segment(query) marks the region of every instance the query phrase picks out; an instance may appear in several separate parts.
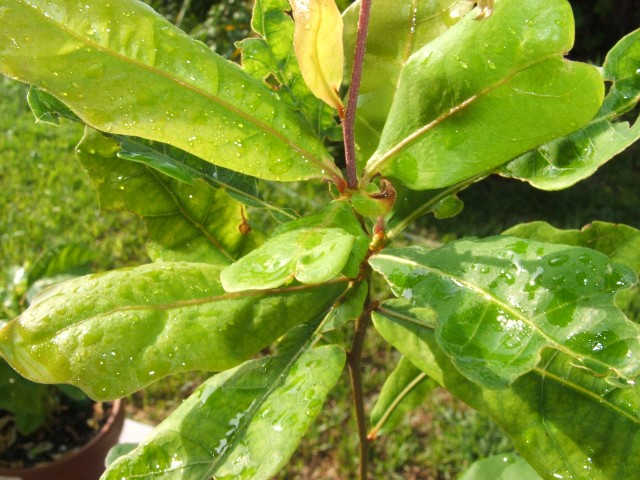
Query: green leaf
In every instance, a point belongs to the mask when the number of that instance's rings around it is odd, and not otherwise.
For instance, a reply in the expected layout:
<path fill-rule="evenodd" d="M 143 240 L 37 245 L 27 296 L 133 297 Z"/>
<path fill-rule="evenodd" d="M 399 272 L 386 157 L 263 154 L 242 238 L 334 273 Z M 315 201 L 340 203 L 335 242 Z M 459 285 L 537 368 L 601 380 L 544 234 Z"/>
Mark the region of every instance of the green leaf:
<path fill-rule="evenodd" d="M 640 100 L 640 76 L 637 72 L 640 65 L 640 30 L 636 30 L 622 39 L 608 54 L 603 69 L 605 79 L 613 83 L 598 114 L 589 124 L 571 135 L 557 139 L 521 156 L 504 166 L 500 171 L 501 175 L 526 181 L 535 187 L 546 190 L 557 190 L 566 188 L 590 176 L 602 165 L 640 139 L 640 120 L 637 116 L 633 125 L 626 121 L 620 121 L 622 115 L 632 109 Z"/>
<path fill-rule="evenodd" d="M 242 204 L 230 198 L 224 189 L 217 189 L 199 179 L 193 179 L 189 184 L 164 175 L 146 163 L 128 161 L 118 158 L 120 147 L 117 141 L 92 130 L 87 130 L 76 151 L 79 160 L 88 172 L 97 190 L 102 208 L 111 209 L 130 210 L 143 217 L 152 243 L 149 247 L 149 254 L 155 261 L 187 261 L 229 264 L 261 242 L 260 234 L 252 232 L 247 221 Z"/>
<path fill-rule="evenodd" d="M 36 85 L 65 103 L 85 122 L 95 128 L 109 133 L 136 136 L 173 145 L 217 165 L 266 179 L 286 181 L 319 178 L 341 181 L 341 175 L 318 137 L 300 121 L 300 116 L 260 82 L 172 25 L 141 2 L 130 0 L 117 0 L 80 5 L 71 0 L 38 1 L 1 0 L 0 5 L 0 73 Z"/>
<path fill-rule="evenodd" d="M 41 384 L 37 384 L 27 380 L 14 371 L 5 361 L 0 358 L 0 409 L 5 410 L 13 414 L 18 431 L 24 435 L 28 435 L 37 429 L 47 417 L 49 413 L 47 400 L 50 395 L 50 386 Z"/>
<path fill-rule="evenodd" d="M 355 278 L 360 272 L 361 264 L 365 257 L 368 251 L 370 240 L 368 236 L 364 231 L 351 206 L 348 200 L 344 199 L 334 201 L 317 213 L 283 224 L 275 231 L 275 235 L 277 235 L 296 230 L 308 228 L 337 228 L 343 230 L 354 237 L 354 242 L 351 255 L 343 269 L 343 274 L 351 278 Z"/>
<path fill-rule="evenodd" d="M 462 480 L 541 480 L 533 468 L 526 463 L 521 457 L 513 454 L 502 454 L 489 457 L 475 462 L 457 479 Z"/>
<path fill-rule="evenodd" d="M 368 436 L 370 439 L 374 439 L 379 435 L 384 435 L 391 432 L 402 420 L 406 414 L 424 402 L 428 396 L 437 384 L 423 372 L 411 364 L 406 358 L 402 357 L 400 361 L 385 382 L 378 398 L 371 413 L 371 420 L 372 428 Z"/>
<path fill-rule="evenodd" d="M 504 236 L 456 241 L 431 251 L 418 248 L 388 249 L 370 259 L 371 266 L 386 277 L 396 296 L 409 300 L 414 307 L 434 308 L 438 317 L 436 335 L 439 345 L 463 375 L 487 388 L 505 388 L 517 379 L 537 366 L 543 349 L 550 348 L 563 352 L 584 368 L 613 382 L 631 381 L 640 374 L 640 327 L 627 319 L 614 303 L 615 292 L 635 285 L 638 277 L 628 267 L 611 263 L 604 254 L 585 248 L 550 244 Z"/>
<path fill-rule="evenodd" d="M 355 238 L 340 228 L 319 228 L 311 229 L 305 228 L 284 233 L 271 238 L 262 245 L 223 270 L 221 274 L 221 282 L 227 292 L 235 292 L 253 289 L 271 289 L 291 282 L 294 278 L 304 284 L 318 284 L 332 279 L 340 273 L 349 258 Z"/>
<path fill-rule="evenodd" d="M 395 0 L 378 0 L 372 1 L 361 85 L 359 93 L 355 130 L 357 148 L 356 152 L 362 165 L 376 151 L 397 87 L 397 83 L 401 72 L 411 55 L 457 22 L 472 6 L 472 2 L 465 0 L 418 0 L 410 2 L 399 2 Z M 358 0 L 343 13 L 344 25 L 345 58 L 347 75 L 351 73 L 356 41 L 360 4 Z"/>
<path fill-rule="evenodd" d="M 238 43 L 242 53 L 242 66 L 244 70 L 263 81 L 271 88 L 275 89 L 284 101 L 293 108 L 300 111 L 320 138 L 328 137 L 336 142 L 341 139 L 342 131 L 335 119 L 335 110 L 313 95 L 302 77 L 299 65 L 293 48 L 294 24 L 291 16 L 286 13 L 291 9 L 287 0 L 255 0 L 252 19 L 252 28 L 260 38 L 248 38 Z"/>
<path fill-rule="evenodd" d="M 259 289 L 272 288 L 289 282 L 295 278 L 303 283 L 319 283 L 329 280 L 342 272 L 346 277 L 354 278 L 359 274 L 361 264 L 368 250 L 369 241 L 353 212 L 347 200 L 336 200 L 319 212 L 281 225 L 263 246 L 251 252 L 224 270 L 221 278 L 226 291 L 240 291 L 248 289 Z"/>
<path fill-rule="evenodd" d="M 498 1 L 489 19 L 473 20 L 473 13 L 411 56 L 401 73 L 396 94 L 377 149 L 367 164 L 362 182 L 367 184 L 377 173 L 397 178 L 413 189 L 422 190 L 441 188 L 490 173 L 502 164 L 531 149 L 577 130 L 591 120 L 600 107 L 604 93 L 603 80 L 597 68 L 590 65 L 563 60 L 563 55 L 573 45 L 573 19 L 570 4 L 565 0 Z"/>
<path fill-rule="evenodd" d="M 335 345 L 312 347 L 313 341 L 296 342 L 277 355 L 247 362 L 233 369 L 210 378 L 151 434 L 146 442 L 127 456 L 120 459 L 103 475 L 102 480 L 114 480 L 124 478 L 150 478 L 204 480 L 269 479 L 282 468 L 319 412 L 329 392 L 339 378 L 345 362 L 344 350 Z"/>
<path fill-rule="evenodd" d="M 0 330 L 0 352 L 19 373 L 35 381 L 54 383 L 69 383 L 80 387 L 94 399 L 112 399 L 126 395 L 170 373 L 197 369 L 215 371 L 231 368 L 246 360 L 277 339 L 292 327 L 324 312 L 346 288 L 346 280 L 338 280 L 319 286 L 299 286 L 255 292 L 225 293 L 219 280 L 220 266 L 178 262 L 163 262 L 78 278 L 44 291 L 23 314 Z"/>
<path fill-rule="evenodd" d="M 586 226 L 581 230 L 562 230 L 554 227 L 545 222 L 534 222 L 518 225 L 504 232 L 507 235 L 553 243 L 586 247 L 596 250 L 605 254 L 614 262 L 623 264 L 631 268 L 636 274 L 640 276 L 640 230 L 625 225 L 602 222 L 594 222 Z M 636 321 L 640 322 L 640 285 L 620 292 L 616 296 L 616 304 Z"/>
<path fill-rule="evenodd" d="M 640 476 L 640 462 L 636 454 L 640 449 L 640 387 L 618 388 L 576 366 L 574 360 L 554 350 L 546 350 L 539 366 L 514 382 L 510 388 L 502 390 L 485 389 L 461 375 L 438 345 L 435 332 L 417 315 L 409 319 L 406 310 L 397 315 L 389 307 L 383 312 L 374 312 L 373 319 L 376 329 L 410 361 L 453 394 L 478 411 L 488 414 L 511 438 L 519 452 L 543 478 L 561 478 L 575 480 L 609 480 L 613 478 L 636 478 Z"/>

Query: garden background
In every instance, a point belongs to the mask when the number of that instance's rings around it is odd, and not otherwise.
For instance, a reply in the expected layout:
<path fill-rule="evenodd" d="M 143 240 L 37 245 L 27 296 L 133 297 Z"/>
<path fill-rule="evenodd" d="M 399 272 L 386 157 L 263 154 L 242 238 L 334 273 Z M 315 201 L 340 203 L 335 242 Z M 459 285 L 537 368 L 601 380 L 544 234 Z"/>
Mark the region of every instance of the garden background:
<path fill-rule="evenodd" d="M 74 157 L 74 147 L 81 136 L 81 126 L 67 122 L 56 128 L 35 123 L 26 101 L 26 86 L 3 78 L 0 82 L 0 145 L 0 278 L 9 283 L 19 269 L 31 265 L 48 249 L 68 244 L 83 245 L 94 254 L 93 269 L 98 271 L 142 263 L 145 259 L 143 222 L 128 213 L 100 211 L 94 190 Z M 640 229 L 640 145 L 635 145 L 587 180 L 563 192 L 542 192 L 522 183 L 495 177 L 470 188 L 460 195 L 466 206 L 459 216 L 436 223 L 425 219 L 415 227 L 435 245 L 465 234 L 492 235 L 519 223 L 541 218 L 560 228 L 580 228 L 592 220 L 622 222 Z M 388 442 L 383 436 L 373 443 L 373 478 L 396 479 L 452 479 L 475 459 L 512 450 L 512 445 L 489 419 L 477 413 L 441 390 L 434 391 L 426 405 L 409 415 Z M 280 479 L 344 479 L 357 461 L 357 442 L 349 401 L 348 382 L 339 382 L 326 407 Z M 229 59 L 240 59 L 233 43 L 250 35 L 251 0 L 202 1 L 149 0 L 150 5 L 186 31 Z M 604 54 L 616 40 L 640 25 L 640 9 L 632 7 L 636 0 L 569 0 L 575 10 L 578 48 L 570 53 L 570 58 L 602 64 Z M 168 377 L 129 397 L 129 416 L 144 422 L 158 423 L 209 374 L 203 371 Z M 372 332 L 368 339 L 370 356 L 365 357 L 368 400 L 372 404 L 387 372 L 396 362 L 397 354 Z M 302 204 L 290 186 L 276 185 L 281 205 L 310 212 L 315 205 Z M 417 232 L 407 232 L 413 241 L 418 240 Z M 344 8 L 350 1 L 342 0 L 339 5 Z"/>

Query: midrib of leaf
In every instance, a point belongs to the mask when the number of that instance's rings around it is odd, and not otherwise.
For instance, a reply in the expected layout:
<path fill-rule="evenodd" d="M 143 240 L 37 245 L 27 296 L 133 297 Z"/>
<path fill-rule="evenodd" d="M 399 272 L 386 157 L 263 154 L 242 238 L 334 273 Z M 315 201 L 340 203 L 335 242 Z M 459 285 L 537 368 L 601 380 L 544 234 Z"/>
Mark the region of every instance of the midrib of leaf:
<path fill-rule="evenodd" d="M 319 284 L 311 285 L 306 284 L 262 290 L 251 290 L 240 292 L 234 292 L 200 298 L 174 301 L 169 303 L 149 305 L 129 305 L 116 307 L 104 312 L 85 318 L 80 319 L 71 324 L 57 330 L 56 335 L 60 333 L 65 332 L 92 319 L 111 316 L 116 313 L 135 311 L 166 311 L 218 302 L 229 300 L 236 300 L 251 297 L 268 297 L 286 294 L 319 288 L 329 285 L 336 285 L 342 283 L 348 283 L 353 280 L 345 277 L 340 277 Z"/>
<path fill-rule="evenodd" d="M 198 231 L 218 250 L 232 262 L 236 260 L 217 239 L 206 230 L 202 224 L 197 221 L 185 211 L 181 204 L 173 193 L 159 175 L 152 169 L 148 167 L 145 167 L 149 173 L 162 188 L 171 199 L 172 202 L 184 218 Z M 210 201 L 204 218 L 208 218 L 211 207 L 211 203 Z M 172 213 L 164 216 L 172 216 L 176 213 Z"/>
<path fill-rule="evenodd" d="M 640 418 L 637 417 L 627 412 L 611 402 L 607 398 L 587 389 L 576 383 L 568 380 L 550 372 L 544 368 L 537 366 L 530 371 L 534 372 L 544 380 L 548 379 L 587 397 L 632 421 L 635 425 L 640 426 Z M 419 321 L 415 318 L 400 314 L 399 312 L 380 306 L 375 310 L 389 316 L 412 323 L 420 327 L 425 328 L 430 330 L 434 330 L 434 328 L 425 323 Z M 560 352 L 555 352 L 551 358 L 547 363 L 548 366 L 554 358 Z"/>
<path fill-rule="evenodd" d="M 453 281 L 457 285 L 470 291 L 499 307 L 527 325 L 542 337 L 545 341 L 555 349 L 573 358 L 580 358 L 581 356 L 567 348 L 562 344 L 551 338 L 531 320 L 542 314 L 541 313 L 529 319 L 517 310 L 513 309 L 511 305 L 502 301 L 489 292 L 453 274 L 424 265 L 399 257 L 392 256 L 384 254 L 377 254 L 376 258 L 384 258 L 416 268 L 420 269 L 449 281 Z M 608 364 L 603 364 L 607 369 L 613 371 L 620 377 L 624 377 L 618 369 Z M 540 358 L 540 352 L 538 352 L 536 357 Z M 569 305 L 574 302 L 569 302 L 563 306 Z M 595 362 L 602 364 L 596 360 L 592 359 Z M 584 298 L 591 298 L 589 296 L 580 298 Z M 414 322 L 423 325 L 421 323 Z"/>
<path fill-rule="evenodd" d="M 45 15 L 41 11 L 24 0 L 17 0 L 19 1 L 38 13 L 45 21 L 54 25 L 58 28 L 87 46 L 103 53 L 108 57 L 110 56 L 124 62 L 146 70 L 154 74 L 165 78 L 195 93 L 229 111 L 268 134 L 274 136 L 284 143 L 288 145 L 302 156 L 308 159 L 320 167 L 326 169 L 336 176 L 334 163 L 327 163 L 312 154 L 302 147 L 290 141 L 280 133 L 267 124 L 248 114 L 218 97 L 208 93 L 188 83 L 184 80 L 174 76 L 169 73 L 138 61 L 102 46 L 85 38 L 75 31 Z"/>
<path fill-rule="evenodd" d="M 454 106 L 427 124 L 419 128 L 398 142 L 390 148 L 383 154 L 368 165 L 361 181 L 361 185 L 366 185 L 377 173 L 377 171 L 381 166 L 432 129 L 443 122 L 464 109 L 477 100 L 487 95 L 496 89 L 507 83 L 517 75 L 525 71 L 535 65 L 558 56 L 558 53 L 553 53 L 529 63 L 517 70 L 513 71 L 498 82 L 488 86 Z"/>
<path fill-rule="evenodd" d="M 401 73 L 401 71 L 412 52 L 413 46 L 415 42 L 416 16 L 411 16 L 410 13 L 409 24 L 405 30 L 407 33 L 408 31 L 405 48 L 400 64 L 401 65 L 397 80 L 396 81 L 396 89 L 393 91 L 397 91 L 397 86 Z M 417 0 L 412 0 L 411 9 L 410 11 L 415 15 L 417 15 Z"/>

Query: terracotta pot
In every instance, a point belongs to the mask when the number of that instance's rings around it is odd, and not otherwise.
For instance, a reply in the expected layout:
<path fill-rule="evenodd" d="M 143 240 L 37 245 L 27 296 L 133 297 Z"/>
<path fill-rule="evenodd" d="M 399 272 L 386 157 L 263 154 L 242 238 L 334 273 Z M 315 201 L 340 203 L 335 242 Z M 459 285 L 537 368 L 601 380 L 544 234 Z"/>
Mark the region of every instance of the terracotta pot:
<path fill-rule="evenodd" d="M 117 443 L 123 427 L 125 417 L 124 406 L 122 400 L 115 400 L 113 404 L 113 408 L 110 416 L 104 425 L 92 440 L 80 449 L 72 451 L 53 462 L 30 468 L 20 469 L 0 469 L 0 480 L 98 480 L 105 469 L 104 462 L 109 449 Z"/>

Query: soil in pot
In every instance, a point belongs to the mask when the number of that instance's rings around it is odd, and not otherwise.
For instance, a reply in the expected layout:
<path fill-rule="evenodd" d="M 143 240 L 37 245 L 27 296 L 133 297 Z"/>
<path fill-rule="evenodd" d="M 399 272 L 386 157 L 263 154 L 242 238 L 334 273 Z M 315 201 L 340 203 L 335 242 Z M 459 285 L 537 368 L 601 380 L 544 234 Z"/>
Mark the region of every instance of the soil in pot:
<path fill-rule="evenodd" d="M 105 423 L 114 424 L 116 431 L 108 434 L 113 445 L 117 440 L 124 420 L 123 409 L 118 401 L 117 409 L 121 414 L 115 423 L 112 415 L 116 402 L 81 402 L 65 399 L 60 404 L 54 415 L 34 433 L 27 435 L 22 435 L 17 431 L 12 415 L 0 409 L 0 479 L 4 475 L 10 474 L 18 478 L 33 478 L 24 473 L 29 469 L 42 470 L 61 462 L 67 463 L 72 457 L 79 457 L 84 446 L 93 446 L 92 456 L 96 456 L 96 437 L 99 433 L 104 436 Z M 98 454 L 103 458 L 95 458 L 98 468 L 103 465 L 105 455 L 110 446 L 105 446 Z M 69 465 L 72 470 L 67 472 L 68 478 L 73 476 L 73 467 Z"/>

